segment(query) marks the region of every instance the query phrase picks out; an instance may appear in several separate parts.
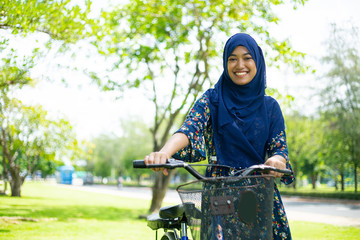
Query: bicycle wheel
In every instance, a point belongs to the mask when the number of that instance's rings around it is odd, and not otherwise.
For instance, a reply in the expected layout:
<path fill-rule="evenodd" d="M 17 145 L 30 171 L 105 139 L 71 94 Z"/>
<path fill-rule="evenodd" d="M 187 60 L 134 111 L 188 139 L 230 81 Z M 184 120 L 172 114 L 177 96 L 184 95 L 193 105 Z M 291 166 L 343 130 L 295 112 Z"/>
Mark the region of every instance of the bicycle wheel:
<path fill-rule="evenodd" d="M 165 232 L 163 236 L 162 236 L 160 240 L 176 240 L 175 233 L 171 231 L 172 232 Z"/>

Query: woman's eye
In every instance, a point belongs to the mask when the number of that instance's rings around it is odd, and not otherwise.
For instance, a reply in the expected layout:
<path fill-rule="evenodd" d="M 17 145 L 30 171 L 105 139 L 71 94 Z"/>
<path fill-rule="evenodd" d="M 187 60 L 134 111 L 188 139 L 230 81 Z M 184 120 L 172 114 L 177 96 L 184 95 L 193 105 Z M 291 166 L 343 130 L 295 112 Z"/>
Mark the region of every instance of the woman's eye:
<path fill-rule="evenodd" d="M 227 61 L 232 62 L 238 60 L 235 58 L 229 58 L 229 60 Z"/>

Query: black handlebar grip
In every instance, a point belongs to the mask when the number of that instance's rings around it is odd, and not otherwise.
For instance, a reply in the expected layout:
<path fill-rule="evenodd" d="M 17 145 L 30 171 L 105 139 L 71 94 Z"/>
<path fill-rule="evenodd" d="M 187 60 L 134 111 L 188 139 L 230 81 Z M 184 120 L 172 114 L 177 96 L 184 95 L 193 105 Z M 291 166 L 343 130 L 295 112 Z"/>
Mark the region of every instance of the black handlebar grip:
<path fill-rule="evenodd" d="M 286 176 L 291 176 L 293 173 L 291 170 L 287 169 L 283 170 L 282 173 Z"/>
<path fill-rule="evenodd" d="M 134 160 L 133 163 L 133 168 L 147 168 L 146 164 L 145 164 L 144 160 Z"/>

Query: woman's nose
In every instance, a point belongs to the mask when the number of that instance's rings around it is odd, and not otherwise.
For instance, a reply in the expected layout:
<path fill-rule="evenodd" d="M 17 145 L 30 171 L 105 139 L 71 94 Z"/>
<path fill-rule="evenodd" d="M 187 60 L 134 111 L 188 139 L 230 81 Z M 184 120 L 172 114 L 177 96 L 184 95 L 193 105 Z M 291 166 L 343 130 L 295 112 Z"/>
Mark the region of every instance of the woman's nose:
<path fill-rule="evenodd" d="M 239 59 L 237 63 L 237 67 L 240 68 L 242 68 L 244 65 L 244 61 L 241 59 Z"/>

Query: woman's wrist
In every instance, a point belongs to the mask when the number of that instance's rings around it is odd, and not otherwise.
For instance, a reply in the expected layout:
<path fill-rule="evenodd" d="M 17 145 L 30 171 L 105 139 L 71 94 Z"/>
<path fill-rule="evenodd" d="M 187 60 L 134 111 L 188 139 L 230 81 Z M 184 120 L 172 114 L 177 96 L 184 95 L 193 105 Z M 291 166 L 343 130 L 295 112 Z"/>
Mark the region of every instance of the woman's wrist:
<path fill-rule="evenodd" d="M 278 155 L 273 155 L 271 158 L 275 159 L 285 164 L 285 166 L 287 162 L 286 158 L 282 157 L 284 156 Z"/>
<path fill-rule="evenodd" d="M 158 153 L 162 154 L 166 154 L 165 155 L 168 160 L 171 156 L 166 150 L 161 149 Z"/>
<path fill-rule="evenodd" d="M 270 166 L 282 169 L 285 169 L 286 168 L 286 164 L 287 162 L 285 158 L 283 156 L 279 155 L 275 155 L 271 157 L 266 160 L 265 164 Z"/>

